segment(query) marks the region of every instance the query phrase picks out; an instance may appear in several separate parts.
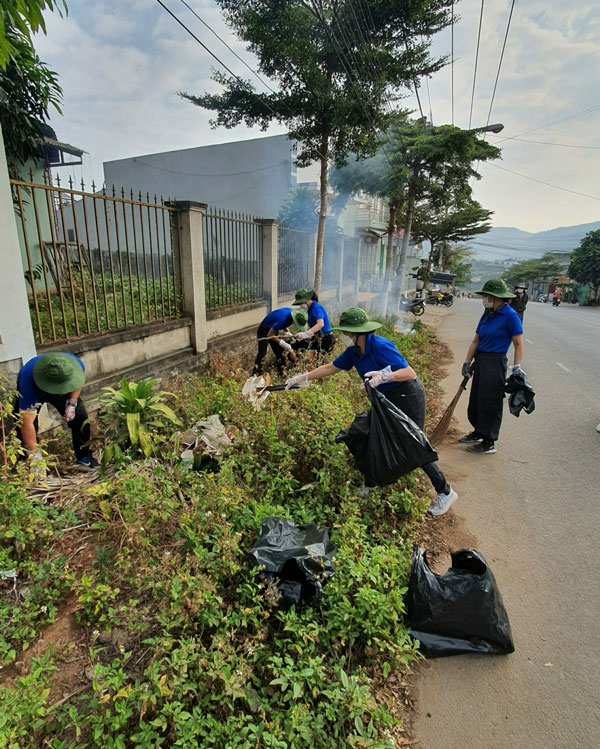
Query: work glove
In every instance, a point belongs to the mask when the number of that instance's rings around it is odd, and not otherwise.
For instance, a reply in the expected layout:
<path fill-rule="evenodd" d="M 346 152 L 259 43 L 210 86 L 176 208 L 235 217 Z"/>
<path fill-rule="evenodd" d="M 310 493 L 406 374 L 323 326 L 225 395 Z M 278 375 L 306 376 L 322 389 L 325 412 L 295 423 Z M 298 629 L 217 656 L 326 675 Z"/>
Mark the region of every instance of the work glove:
<path fill-rule="evenodd" d="M 387 366 L 381 370 L 376 370 L 365 373 L 364 378 L 369 384 L 372 388 L 376 388 L 388 381 L 392 372 L 391 367 Z"/>
<path fill-rule="evenodd" d="M 71 421 L 75 418 L 77 402 L 72 400 L 67 400 L 64 414 L 62 419 L 65 424 Z"/>
<path fill-rule="evenodd" d="M 298 386 L 305 387 L 310 385 L 310 381 L 308 379 L 308 372 L 296 375 L 288 379 L 285 384 L 286 385 L 285 389 L 288 390 L 293 386 Z"/>
<path fill-rule="evenodd" d="M 302 340 L 307 339 L 313 336 L 313 333 L 309 331 L 301 331 L 296 335 L 296 339 L 298 340 Z"/>
<path fill-rule="evenodd" d="M 31 472 L 38 480 L 43 481 L 46 477 L 46 473 L 43 455 L 39 448 L 35 448 L 35 449 L 27 451 L 27 459 L 30 465 Z"/>
<path fill-rule="evenodd" d="M 517 364 L 510 367 L 513 375 L 522 374 L 524 377 L 526 373 L 522 370 L 520 365 L 518 364 Z"/>
<path fill-rule="evenodd" d="M 471 377 L 473 373 L 473 367 L 472 363 L 468 362 L 464 362 L 462 366 L 462 368 L 461 373 L 463 377 Z"/>
<path fill-rule="evenodd" d="M 284 350 L 288 351 L 292 350 L 292 346 L 287 342 L 283 340 L 279 340 L 279 344 Z"/>

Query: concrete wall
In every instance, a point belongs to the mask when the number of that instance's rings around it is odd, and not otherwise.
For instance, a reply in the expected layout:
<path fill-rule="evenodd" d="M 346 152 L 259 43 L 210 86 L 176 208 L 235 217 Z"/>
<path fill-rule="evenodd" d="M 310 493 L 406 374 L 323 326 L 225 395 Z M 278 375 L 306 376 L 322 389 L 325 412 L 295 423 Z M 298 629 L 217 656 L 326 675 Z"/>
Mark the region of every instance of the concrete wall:
<path fill-rule="evenodd" d="M 110 186 L 147 192 L 175 200 L 192 200 L 261 217 L 276 217 L 291 186 L 296 183 L 296 171 L 293 164 L 295 145 L 286 135 L 282 135 L 146 155 L 104 163 L 105 184 Z"/>

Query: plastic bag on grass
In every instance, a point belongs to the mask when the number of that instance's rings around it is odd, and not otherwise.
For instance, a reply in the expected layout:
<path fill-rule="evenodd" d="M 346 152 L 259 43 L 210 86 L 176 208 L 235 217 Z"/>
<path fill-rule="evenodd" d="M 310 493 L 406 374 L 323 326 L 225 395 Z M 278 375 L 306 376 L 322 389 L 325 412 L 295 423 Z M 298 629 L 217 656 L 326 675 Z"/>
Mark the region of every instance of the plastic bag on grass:
<path fill-rule="evenodd" d="M 297 525 L 284 518 L 273 517 L 265 520 L 260 526 L 259 537 L 250 552 L 258 565 L 264 566 L 264 574 L 268 581 L 275 584 L 281 596 L 280 604 L 286 607 L 303 603 L 313 606 L 317 605 L 321 599 L 323 583 L 333 575 L 335 566 L 333 560 L 336 548 L 329 538 L 328 528 L 312 524 Z"/>
<path fill-rule="evenodd" d="M 356 468 L 365 476 L 365 484 L 383 486 L 393 483 L 416 468 L 438 460 L 437 454 L 420 428 L 416 424 L 381 393 L 367 385 L 366 389 L 371 402 L 371 408 L 369 412 L 357 415 L 350 427 L 339 432 L 335 439 L 336 443 L 345 443 L 355 459 Z"/>
<path fill-rule="evenodd" d="M 438 657 L 469 653 L 492 654 L 507 654 L 515 651 L 508 617 L 493 574 L 483 556 L 473 549 L 465 549 L 452 553 L 452 567 L 443 575 L 434 574 L 428 566 L 425 548 L 415 547 L 413 555 L 411 573 L 405 601 L 407 622 L 412 637 L 419 640 L 421 652 L 427 657 Z"/>

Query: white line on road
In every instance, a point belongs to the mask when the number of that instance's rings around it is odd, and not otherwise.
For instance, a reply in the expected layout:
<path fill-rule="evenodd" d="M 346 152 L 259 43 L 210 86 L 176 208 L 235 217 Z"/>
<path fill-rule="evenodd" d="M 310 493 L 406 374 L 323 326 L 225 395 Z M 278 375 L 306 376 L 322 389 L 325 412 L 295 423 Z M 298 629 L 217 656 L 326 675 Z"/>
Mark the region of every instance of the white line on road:
<path fill-rule="evenodd" d="M 525 338 L 525 341 L 530 344 L 533 345 L 533 341 L 531 339 Z"/>
<path fill-rule="evenodd" d="M 567 372 L 571 372 L 571 370 L 561 363 L 557 361 L 555 363 L 562 369 Z"/>

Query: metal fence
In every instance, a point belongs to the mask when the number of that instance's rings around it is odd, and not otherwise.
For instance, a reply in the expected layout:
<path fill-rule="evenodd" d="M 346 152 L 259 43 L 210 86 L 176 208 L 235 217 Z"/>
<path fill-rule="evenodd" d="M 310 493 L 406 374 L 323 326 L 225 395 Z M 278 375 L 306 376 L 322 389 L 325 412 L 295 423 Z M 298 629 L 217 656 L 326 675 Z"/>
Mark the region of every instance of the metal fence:
<path fill-rule="evenodd" d="M 344 244 L 343 269 L 343 282 L 353 282 L 357 280 L 358 274 L 359 248 L 360 239 L 356 238 L 344 237 Z"/>
<path fill-rule="evenodd" d="M 172 230 L 173 209 L 160 198 L 129 192 L 127 199 L 123 189 L 97 192 L 92 182 L 92 192 L 86 192 L 82 181 L 80 190 L 73 189 L 72 178 L 68 188 L 62 187 L 58 178 L 55 184 L 37 184 L 31 181 L 11 180 L 18 230 L 22 251 L 34 334 L 38 345 L 65 341 L 149 321 L 181 316 L 180 272 L 176 234 Z"/>
<path fill-rule="evenodd" d="M 278 233 L 278 293 L 285 294 L 293 292 L 299 288 L 310 288 L 313 281 L 314 271 L 314 250 L 313 245 L 314 235 L 305 231 L 280 226 Z"/>
<path fill-rule="evenodd" d="M 263 299 L 263 256 L 262 225 L 248 215 L 213 208 L 209 208 L 203 219 L 204 256 L 206 309 L 214 309 Z"/>
<path fill-rule="evenodd" d="M 324 240 L 324 247 L 322 271 L 322 287 L 330 287 L 337 286 L 339 282 L 340 264 L 340 254 L 342 237 L 335 232 L 326 230 Z"/>

